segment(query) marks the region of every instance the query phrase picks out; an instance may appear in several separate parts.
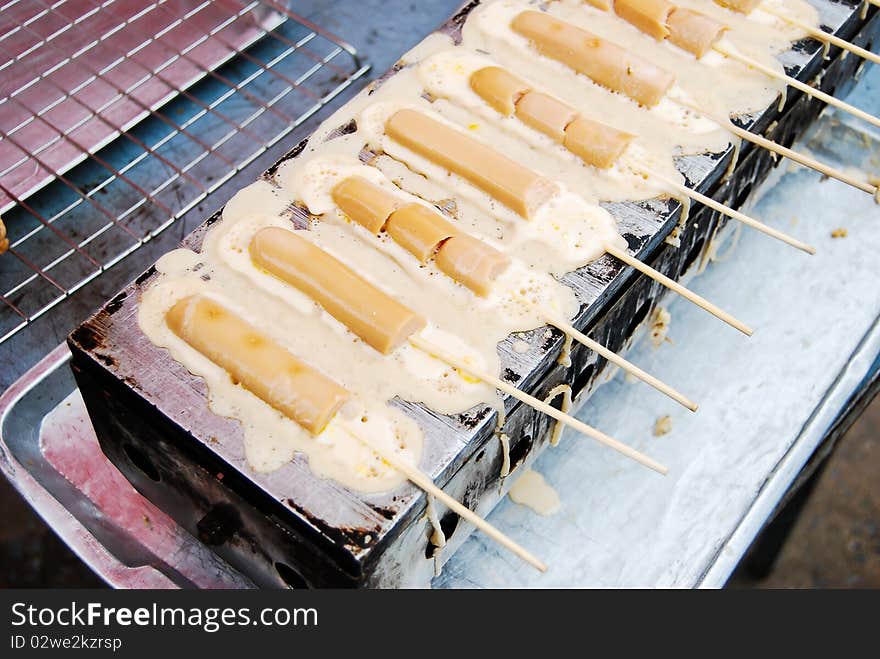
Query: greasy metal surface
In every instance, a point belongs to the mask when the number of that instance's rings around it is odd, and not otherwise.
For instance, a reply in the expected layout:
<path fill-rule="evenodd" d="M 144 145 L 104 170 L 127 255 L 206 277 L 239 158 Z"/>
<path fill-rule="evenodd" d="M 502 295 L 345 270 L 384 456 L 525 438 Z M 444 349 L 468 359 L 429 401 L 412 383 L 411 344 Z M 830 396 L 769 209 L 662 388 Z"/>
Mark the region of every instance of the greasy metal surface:
<path fill-rule="evenodd" d="M 132 318 L 138 286 L 148 283 L 149 274 L 73 335 L 73 345 L 84 349 L 77 357 L 78 367 L 103 381 L 85 395 L 95 417 L 103 414 L 100 393 L 143 399 L 178 427 L 174 441 L 217 463 L 233 468 L 247 497 L 278 515 L 279 504 L 295 501 L 295 509 L 275 519 L 300 534 L 309 533 L 328 554 L 342 546 L 360 567 L 365 585 L 390 585 L 426 581 L 430 568 L 425 558 L 426 524 L 413 524 L 424 504 L 423 497 L 407 487 L 392 495 L 359 496 L 333 484 L 314 479 L 301 458 L 271 475 L 254 475 L 242 460 L 240 437 L 234 423 L 215 417 L 206 409 L 203 386 L 141 336 Z M 497 495 L 497 445 L 491 442 L 494 419 L 488 410 L 477 410 L 455 419 L 439 417 L 417 406 L 405 404 L 426 430 L 428 441 L 422 466 L 454 495 L 479 508 L 489 506 Z M 565 277 L 585 304 L 577 325 L 594 329 L 596 337 L 619 349 L 658 297 L 657 287 L 638 281 L 607 258 Z M 673 204 L 616 204 L 610 207 L 633 248 L 656 266 L 676 277 L 694 262 L 711 227 L 707 213 L 694 213 L 679 250 L 661 246 L 662 239 L 677 223 Z M 571 370 L 554 365 L 562 340 L 555 335 L 546 340 L 543 329 L 530 334 L 533 349 L 523 355 L 513 353 L 504 343 L 499 347 L 505 360 L 505 376 L 537 394 L 547 390 L 559 381 L 576 382 L 576 388 L 591 386 L 603 366 L 584 350 L 575 350 Z M 521 460 L 544 442 L 549 423 L 529 411 L 511 405 L 507 428 Z M 747 152 L 731 182 L 718 192 L 721 198 L 741 202 L 771 163 L 764 153 Z M 705 156 L 681 159 L 681 169 L 702 188 L 711 189 L 724 170 L 724 158 Z M 789 105 L 785 119 L 780 119 L 772 134 L 781 141 L 789 141 L 819 107 L 798 101 Z M 806 77 L 819 65 L 818 48 L 801 47 L 786 56 L 786 64 L 808 65 L 805 71 L 794 65 L 790 71 Z M 825 74 L 823 84 L 832 91 L 840 81 L 848 81 L 857 63 L 851 58 Z M 829 6 L 825 22 L 837 27 L 842 17 L 840 5 Z M 124 431 L 118 419 L 106 415 L 98 424 Z M 180 507 L 189 498 L 198 511 L 195 494 L 205 494 L 199 490 L 181 493 Z M 757 126 L 767 126 L 775 117 L 773 108 L 757 120 Z M 852 18 L 841 33 L 850 36 L 858 23 Z M 202 234 L 199 230 L 186 243 L 197 247 Z M 106 433 L 102 440 L 113 442 L 113 433 Z M 140 478 L 139 487 L 151 487 Z"/>

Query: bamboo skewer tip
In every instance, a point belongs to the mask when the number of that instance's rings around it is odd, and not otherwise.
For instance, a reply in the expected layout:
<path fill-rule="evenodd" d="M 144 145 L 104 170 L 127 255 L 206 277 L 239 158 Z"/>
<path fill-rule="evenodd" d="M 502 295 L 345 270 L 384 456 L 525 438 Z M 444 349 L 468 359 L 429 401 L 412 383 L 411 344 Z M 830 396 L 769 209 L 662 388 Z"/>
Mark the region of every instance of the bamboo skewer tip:
<path fill-rule="evenodd" d="M 876 127 L 880 127 L 880 117 L 875 116 L 818 89 L 814 88 L 803 82 L 769 67 L 748 56 L 730 50 L 719 44 L 712 45 L 713 50 L 726 57 L 739 62 L 770 77 L 784 82 L 789 86 L 824 102 L 829 105 L 858 118 Z"/>
<path fill-rule="evenodd" d="M 833 45 L 850 52 L 868 61 L 875 63 L 880 63 L 880 55 L 877 54 L 816 27 L 810 25 L 796 18 L 786 15 L 778 9 L 764 3 L 759 8 L 760 11 L 771 15 L 787 23 L 803 30 L 809 35 L 815 39 L 823 42 L 827 45 Z"/>
<path fill-rule="evenodd" d="M 496 376 L 483 371 L 448 353 L 444 349 L 417 335 L 409 337 L 410 344 L 432 356 L 513 397 L 536 410 L 605 445 L 651 469 L 663 475 L 668 474 L 668 469 L 662 464 L 591 426 L 561 411 L 508 383 Z"/>
<path fill-rule="evenodd" d="M 542 573 L 546 572 L 548 568 L 546 564 L 482 517 L 465 506 L 438 486 L 423 472 L 415 466 L 376 445 L 347 424 L 343 423 L 345 431 L 364 444 L 395 469 L 403 474 L 414 484 L 425 492 L 443 503 L 454 512 Z"/>
<path fill-rule="evenodd" d="M 555 327 L 577 342 L 596 352 L 607 360 L 680 404 L 694 413 L 698 410 L 699 405 L 669 385 L 643 370 L 606 347 L 579 331 L 569 323 L 545 311 L 547 323 Z"/>
<path fill-rule="evenodd" d="M 801 165 L 872 195 L 880 204 L 880 186 L 871 182 L 858 179 L 838 169 L 820 162 L 812 157 L 781 145 L 759 134 L 753 133 L 733 123 L 729 117 L 720 117 L 707 110 L 703 109 L 684 99 L 677 98 L 673 101 L 681 106 L 707 118 L 734 135 L 757 146 L 789 159 Z"/>
<path fill-rule="evenodd" d="M 605 252 L 637 270 L 695 304 L 747 336 L 752 336 L 754 332 L 752 328 L 699 295 L 639 260 L 620 248 L 610 244 L 605 246 Z"/>
<path fill-rule="evenodd" d="M 780 231 L 754 218 L 713 199 L 686 186 L 668 178 L 647 168 L 642 168 L 644 173 L 657 179 L 669 186 L 679 193 L 718 212 L 742 223 L 799 250 L 811 255 L 816 253 L 815 247 Z"/>

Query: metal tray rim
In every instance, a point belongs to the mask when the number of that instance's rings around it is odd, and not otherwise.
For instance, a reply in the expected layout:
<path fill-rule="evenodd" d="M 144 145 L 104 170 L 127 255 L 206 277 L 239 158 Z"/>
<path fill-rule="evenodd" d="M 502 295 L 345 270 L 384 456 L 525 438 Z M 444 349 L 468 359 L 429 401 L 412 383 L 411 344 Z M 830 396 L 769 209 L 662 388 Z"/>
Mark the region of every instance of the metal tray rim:
<path fill-rule="evenodd" d="M 27 467 L 14 457 L 3 433 L 10 417 L 17 411 L 18 405 L 27 394 L 45 385 L 48 378 L 70 361 L 71 355 L 65 343 L 60 345 L 28 371 L 0 396 L 0 468 L 14 488 L 40 517 L 84 563 L 113 588 L 173 588 L 177 586 L 169 579 L 151 566 L 131 567 L 124 565 L 87 530 L 84 525 L 45 488 L 41 485 Z"/>

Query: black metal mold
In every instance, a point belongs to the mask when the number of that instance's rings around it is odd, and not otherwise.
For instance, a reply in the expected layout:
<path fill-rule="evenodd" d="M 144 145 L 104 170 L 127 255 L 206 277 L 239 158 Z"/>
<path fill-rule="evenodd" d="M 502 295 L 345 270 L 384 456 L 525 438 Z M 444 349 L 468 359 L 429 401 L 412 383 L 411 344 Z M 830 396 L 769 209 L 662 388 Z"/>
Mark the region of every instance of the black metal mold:
<path fill-rule="evenodd" d="M 422 517 L 427 500 L 413 487 L 405 486 L 392 493 L 364 496 L 313 476 L 301 457 L 273 474 L 255 474 L 245 465 L 237 423 L 214 416 L 207 407 L 204 385 L 142 336 L 135 321 L 138 293 L 155 276 L 150 270 L 70 336 L 74 372 L 105 452 L 141 492 L 261 586 L 394 586 L 426 583 L 434 570 L 428 522 Z M 422 465 L 445 490 L 477 510 L 488 510 L 506 489 L 500 474 L 501 454 L 494 437 L 495 413 L 484 407 L 452 418 L 440 416 L 419 406 L 400 403 L 426 430 L 426 447 Z M 584 306 L 573 323 L 613 350 L 622 350 L 665 293 L 659 285 L 626 269 L 607 256 L 562 279 L 576 291 Z M 608 205 L 640 258 L 676 280 L 694 265 L 724 219 L 696 205 L 674 248 L 663 241 L 678 224 L 678 204 L 654 199 L 646 203 Z M 606 365 L 581 345 L 572 350 L 570 368 L 556 363 L 563 341 L 558 331 L 545 338 L 543 328 L 525 334 L 535 348 L 523 355 L 513 352 L 508 341 L 499 345 L 506 371 L 524 388 L 540 398 L 559 383 L 571 383 L 583 400 L 593 391 Z M 732 177 L 722 181 L 731 152 L 680 159 L 679 167 L 700 190 L 738 207 L 776 163 L 767 152 L 745 147 Z M 531 460 L 546 444 L 552 424 L 546 417 L 508 399 L 505 431 L 510 437 L 514 465 Z M 816 117 L 822 106 L 799 95 L 793 95 L 781 115 L 775 107 L 745 121 L 787 145 Z M 808 71 L 823 67 L 822 87 L 828 92 L 848 84 L 860 62 L 851 57 L 822 61 L 817 44 L 801 44 L 792 57 L 801 64 L 789 72 L 805 78 Z M 861 23 L 853 2 L 852 12 L 841 27 L 863 42 L 875 38 L 880 26 L 875 13 Z M 214 216 L 183 242 L 196 250 Z M 467 535 L 467 524 L 456 524 L 451 549 Z M 442 29 L 453 33 L 473 3 Z M 304 147 L 302 143 L 281 160 L 296 157 Z"/>

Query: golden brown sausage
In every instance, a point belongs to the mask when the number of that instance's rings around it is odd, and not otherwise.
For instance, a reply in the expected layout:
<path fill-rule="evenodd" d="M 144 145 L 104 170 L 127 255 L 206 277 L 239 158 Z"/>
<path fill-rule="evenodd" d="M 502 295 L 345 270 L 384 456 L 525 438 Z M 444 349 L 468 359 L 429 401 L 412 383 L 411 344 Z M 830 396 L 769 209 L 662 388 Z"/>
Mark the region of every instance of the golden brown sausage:
<path fill-rule="evenodd" d="M 642 105 L 653 106 L 659 102 L 674 82 L 674 77 L 668 72 L 616 45 L 578 27 L 539 11 L 524 11 L 513 20 L 511 26 L 514 31 L 527 38 L 540 53 L 558 61 L 587 76 L 597 83 L 615 91 L 625 94 Z"/>
<path fill-rule="evenodd" d="M 728 28 L 722 24 L 705 15 L 688 9 L 675 8 L 669 19 L 670 36 L 668 41 L 699 58 L 711 50 L 713 46 L 723 35 Z"/>
<path fill-rule="evenodd" d="M 456 228 L 437 212 L 421 204 L 411 203 L 400 208 L 393 213 L 386 224 L 386 231 L 394 240 L 412 254 L 422 263 L 427 262 L 434 254 L 441 243 L 457 234 Z"/>
<path fill-rule="evenodd" d="M 579 117 L 569 124 L 565 132 L 564 147 L 588 163 L 599 168 L 609 168 L 618 160 L 634 137 L 633 135 L 623 132 L 609 126 L 592 121 L 583 117 Z"/>
<path fill-rule="evenodd" d="M 351 177 L 344 180 L 334 188 L 333 199 L 345 214 L 375 233 L 385 231 L 398 243 L 423 263 L 433 256 L 438 244 L 455 234 L 455 228 L 438 213 L 419 204 L 412 203 L 401 206 L 397 198 L 380 187 L 360 177 Z"/>
<path fill-rule="evenodd" d="M 388 135 L 403 145 L 451 172 L 457 174 L 527 219 L 533 217 L 535 211 L 554 195 L 557 189 L 554 183 L 474 139 L 422 113 L 412 110 L 400 110 L 387 120 L 385 127 Z"/>
<path fill-rule="evenodd" d="M 166 315 L 166 321 L 170 329 L 188 344 L 229 373 L 232 380 L 312 433 L 320 433 L 348 398 L 348 392 L 332 380 L 295 357 L 283 347 L 235 314 L 210 298 L 194 295 L 177 302 Z"/>
<path fill-rule="evenodd" d="M 487 296 L 495 280 L 507 267 L 511 261 L 507 256 L 475 238 L 465 234 L 457 234 L 442 244 L 435 258 L 436 265 L 443 272 L 480 296 Z"/>
<path fill-rule="evenodd" d="M 383 229 L 389 217 L 399 205 L 397 198 L 380 187 L 360 177 L 348 177 L 335 186 L 332 192 L 333 200 L 343 213 L 350 218 L 363 226 L 372 233 L 377 234 Z"/>
<path fill-rule="evenodd" d="M 645 33 L 650 35 L 660 42 L 669 36 L 669 30 L 666 23 L 675 6 L 667 0 L 615 0 L 614 7 L 616 14 Z"/>
<path fill-rule="evenodd" d="M 549 95 L 526 88 L 514 105 L 516 117 L 528 126 L 549 136 L 583 159 L 588 164 L 602 168 L 610 168 L 634 138 L 634 136 L 605 125 L 580 117 L 574 109 L 563 102 Z M 479 85 L 473 89 L 488 102 L 492 101 L 484 95 L 492 93 L 485 85 Z"/>
<path fill-rule="evenodd" d="M 759 5 L 762 0 L 716 0 L 716 3 L 722 6 L 744 14 L 749 14 Z"/>
<path fill-rule="evenodd" d="M 436 257 L 438 268 L 452 278 L 480 295 L 486 295 L 496 277 L 510 262 L 503 254 L 478 240 L 463 234 L 437 211 L 422 204 L 410 203 L 395 209 L 384 224 L 384 230 L 400 245 L 418 259 L 421 263 L 425 263 L 440 250 L 444 255 Z M 384 190 L 360 178 L 357 186 L 345 186 L 348 191 L 358 190 L 365 194 Z M 461 237 L 448 250 L 444 248 L 453 237 Z M 383 213 L 388 204 L 380 204 Z"/>
<path fill-rule="evenodd" d="M 559 143 L 563 142 L 565 134 L 565 129 L 577 116 L 577 112 L 572 108 L 558 99 L 539 92 L 531 91 L 522 97 L 516 106 L 516 116 L 525 124 L 549 136 Z"/>
<path fill-rule="evenodd" d="M 5 225 L 1 217 L 0 219 L 0 254 L 3 254 L 8 249 L 9 245 L 9 241 L 7 237 L 7 233 Z"/>
<path fill-rule="evenodd" d="M 503 68 L 494 66 L 490 66 L 475 71 L 470 77 L 469 81 L 470 87 L 498 112 L 506 116 L 510 116 L 514 113 L 516 104 L 524 94 L 528 92 L 529 88 L 527 84 Z"/>
<path fill-rule="evenodd" d="M 597 8 L 604 11 L 607 11 L 611 9 L 611 0 L 586 0 L 588 3 Z"/>
<path fill-rule="evenodd" d="M 250 253 L 255 264 L 306 294 L 335 318 L 377 351 L 387 354 L 399 347 L 409 336 L 423 328 L 426 324 L 424 319 L 368 282 L 335 258 L 295 232 L 277 227 L 268 227 L 257 232 L 250 244 Z"/>

